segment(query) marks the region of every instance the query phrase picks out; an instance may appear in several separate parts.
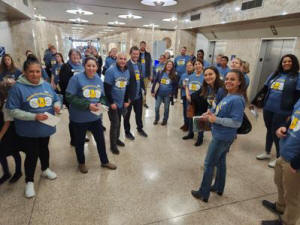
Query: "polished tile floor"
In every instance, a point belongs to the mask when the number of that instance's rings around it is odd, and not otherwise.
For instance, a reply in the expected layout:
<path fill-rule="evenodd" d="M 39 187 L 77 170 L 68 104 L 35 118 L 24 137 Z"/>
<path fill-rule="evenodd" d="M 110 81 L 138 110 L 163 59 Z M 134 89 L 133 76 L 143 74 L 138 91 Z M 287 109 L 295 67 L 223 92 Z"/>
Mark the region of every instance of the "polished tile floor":
<path fill-rule="evenodd" d="M 126 225 L 144 225 L 148 224 L 159 225 L 259 225 L 262 219 L 275 219 L 276 216 L 264 209 L 261 204 L 262 199 L 274 200 L 276 196 L 276 190 L 273 180 L 273 170 L 267 167 L 268 161 L 257 161 L 254 156 L 264 149 L 265 130 L 261 117 L 256 121 L 250 114 L 253 124 L 253 130 L 248 136 L 239 136 L 233 145 L 227 159 L 228 171 L 226 189 L 223 197 L 212 194 L 208 204 L 193 198 L 190 193 L 191 189 L 198 189 L 202 176 L 204 159 L 211 134 L 206 133 L 204 143 L 201 147 L 194 147 L 195 140 L 182 141 L 183 132 L 179 128 L 182 124 L 182 105 L 178 102 L 170 108 L 170 118 L 166 127 L 152 125 L 154 118 L 154 100 L 149 97 L 148 101 L 150 108 L 145 113 L 144 120 L 145 130 L 149 135 L 148 139 L 136 135 L 134 117 L 132 116 L 132 131 L 136 136 L 136 141 L 125 140 L 126 148 L 120 148 L 121 154 L 117 156 L 110 154 L 108 132 L 105 133 L 109 159 L 119 167 L 115 172 L 100 168 L 100 164 L 93 139 L 86 146 L 86 163 L 90 171 L 85 175 L 78 172 L 74 149 L 70 147 L 69 143 L 67 110 L 63 112 L 56 134 L 51 138 L 50 151 L 51 168 L 57 173 L 58 177 L 54 182 L 40 178 L 40 166 L 37 167 L 35 186 L 37 194 L 35 198 L 29 200 L 24 198 L 24 177 L 14 185 L 5 184 L 0 187 L 0 225 Z M 108 115 L 104 115 L 104 125 L 109 128 Z M 13 168 L 13 161 L 9 159 L 10 167 Z"/>

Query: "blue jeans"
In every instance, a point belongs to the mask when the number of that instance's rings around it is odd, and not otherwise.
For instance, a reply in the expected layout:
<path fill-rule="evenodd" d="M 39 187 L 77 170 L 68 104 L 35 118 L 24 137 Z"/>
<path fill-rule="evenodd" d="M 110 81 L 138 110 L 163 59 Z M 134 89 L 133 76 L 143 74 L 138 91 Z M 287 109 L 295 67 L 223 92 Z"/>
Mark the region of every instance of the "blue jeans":
<path fill-rule="evenodd" d="M 182 96 L 183 104 L 183 111 L 184 125 L 188 126 L 187 109 L 187 105 L 188 105 L 187 101 L 186 96 Z"/>
<path fill-rule="evenodd" d="M 158 96 L 156 97 L 155 108 L 155 120 L 158 121 L 159 121 L 160 117 L 159 112 L 160 106 L 163 101 L 164 105 L 164 114 L 163 121 L 167 121 L 169 116 L 170 97 L 171 96 Z"/>
<path fill-rule="evenodd" d="M 207 154 L 205 159 L 204 168 L 204 172 L 200 189 L 199 190 L 201 194 L 204 199 L 208 199 L 210 195 L 211 186 L 213 178 L 214 167 L 217 167 L 217 171 L 215 181 L 214 187 L 213 187 L 217 192 L 222 193 L 223 193 L 225 185 L 226 173 L 226 156 L 232 143 L 232 141 L 226 141 L 218 140 L 214 138 L 213 137 L 208 148 Z"/>

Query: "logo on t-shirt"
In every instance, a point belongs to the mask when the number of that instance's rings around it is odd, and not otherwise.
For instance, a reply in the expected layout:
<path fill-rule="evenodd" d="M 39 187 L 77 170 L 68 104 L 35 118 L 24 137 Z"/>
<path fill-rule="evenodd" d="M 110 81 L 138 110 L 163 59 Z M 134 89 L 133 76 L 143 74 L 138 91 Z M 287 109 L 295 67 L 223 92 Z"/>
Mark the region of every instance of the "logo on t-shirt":
<path fill-rule="evenodd" d="M 43 96 L 39 97 L 34 97 L 30 99 L 29 103 L 30 107 L 34 108 L 35 109 L 39 108 L 50 107 L 52 105 L 52 101 L 53 102 L 51 97 L 47 96 Z"/>
<path fill-rule="evenodd" d="M 294 115 L 295 116 L 292 116 L 292 121 L 289 128 L 292 132 L 296 132 L 300 130 L 300 119 L 297 117 L 295 115 L 299 115 L 298 116 L 300 115 L 300 111 L 298 110 L 294 112 Z"/>
<path fill-rule="evenodd" d="M 223 101 L 219 103 L 216 108 L 215 115 L 219 115 L 217 114 L 222 110 L 223 106 L 224 106 L 228 103 L 225 101 L 223 103 Z"/>
<path fill-rule="evenodd" d="M 142 58 L 141 61 L 142 64 L 145 64 L 145 58 Z"/>
<path fill-rule="evenodd" d="M 162 78 L 160 83 L 163 85 L 167 85 L 170 84 L 170 79 L 166 78 Z"/>
<path fill-rule="evenodd" d="M 177 61 L 177 65 L 182 66 L 186 65 L 185 64 L 185 59 L 181 59 Z"/>
<path fill-rule="evenodd" d="M 120 77 L 122 78 L 117 78 L 116 83 L 115 81 L 115 86 L 120 89 L 125 89 L 127 84 L 127 82 L 126 78 Z"/>
<path fill-rule="evenodd" d="M 272 83 L 271 88 L 271 89 L 279 91 L 282 91 L 284 86 L 285 80 L 285 79 L 280 78 L 276 80 Z"/>
<path fill-rule="evenodd" d="M 193 82 L 189 84 L 189 90 L 192 91 L 198 91 L 201 87 L 201 83 L 197 82 Z"/>

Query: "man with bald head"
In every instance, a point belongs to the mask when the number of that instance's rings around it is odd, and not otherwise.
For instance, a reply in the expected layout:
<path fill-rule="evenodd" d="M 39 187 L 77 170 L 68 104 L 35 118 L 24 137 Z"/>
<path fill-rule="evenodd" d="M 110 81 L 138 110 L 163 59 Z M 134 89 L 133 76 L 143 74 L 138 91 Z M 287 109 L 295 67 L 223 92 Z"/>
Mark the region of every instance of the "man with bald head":
<path fill-rule="evenodd" d="M 122 147 L 126 145 L 119 139 L 120 135 L 120 126 L 121 116 L 124 109 L 128 107 L 130 103 L 129 98 L 129 81 L 130 77 L 129 72 L 126 65 L 127 59 L 126 55 L 123 53 L 119 53 L 116 60 L 116 64 L 112 64 L 107 70 L 105 74 L 105 79 L 104 84 L 105 94 L 107 98 L 109 105 L 110 105 L 108 114 L 111 123 L 110 130 L 110 147 L 113 154 L 119 154 L 119 149 L 118 151 L 117 145 Z"/>

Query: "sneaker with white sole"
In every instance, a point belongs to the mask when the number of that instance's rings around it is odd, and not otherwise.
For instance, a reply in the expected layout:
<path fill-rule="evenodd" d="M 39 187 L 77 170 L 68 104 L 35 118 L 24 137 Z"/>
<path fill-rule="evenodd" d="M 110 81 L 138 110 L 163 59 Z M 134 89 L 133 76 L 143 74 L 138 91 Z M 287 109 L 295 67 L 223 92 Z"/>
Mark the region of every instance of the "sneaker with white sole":
<path fill-rule="evenodd" d="M 53 180 L 57 178 L 57 177 L 56 173 L 52 171 L 48 168 L 46 170 L 42 172 L 42 176 L 51 180 Z"/>
<path fill-rule="evenodd" d="M 35 196 L 34 183 L 32 182 L 28 182 L 26 183 L 25 192 L 25 197 L 27 198 L 31 198 Z"/>
<path fill-rule="evenodd" d="M 272 156 L 268 153 L 265 152 L 256 156 L 256 159 L 260 160 L 264 160 L 272 158 L 270 157 Z"/>
<path fill-rule="evenodd" d="M 274 168 L 276 164 L 276 159 L 271 161 L 270 161 L 268 165 L 270 168 Z"/>

